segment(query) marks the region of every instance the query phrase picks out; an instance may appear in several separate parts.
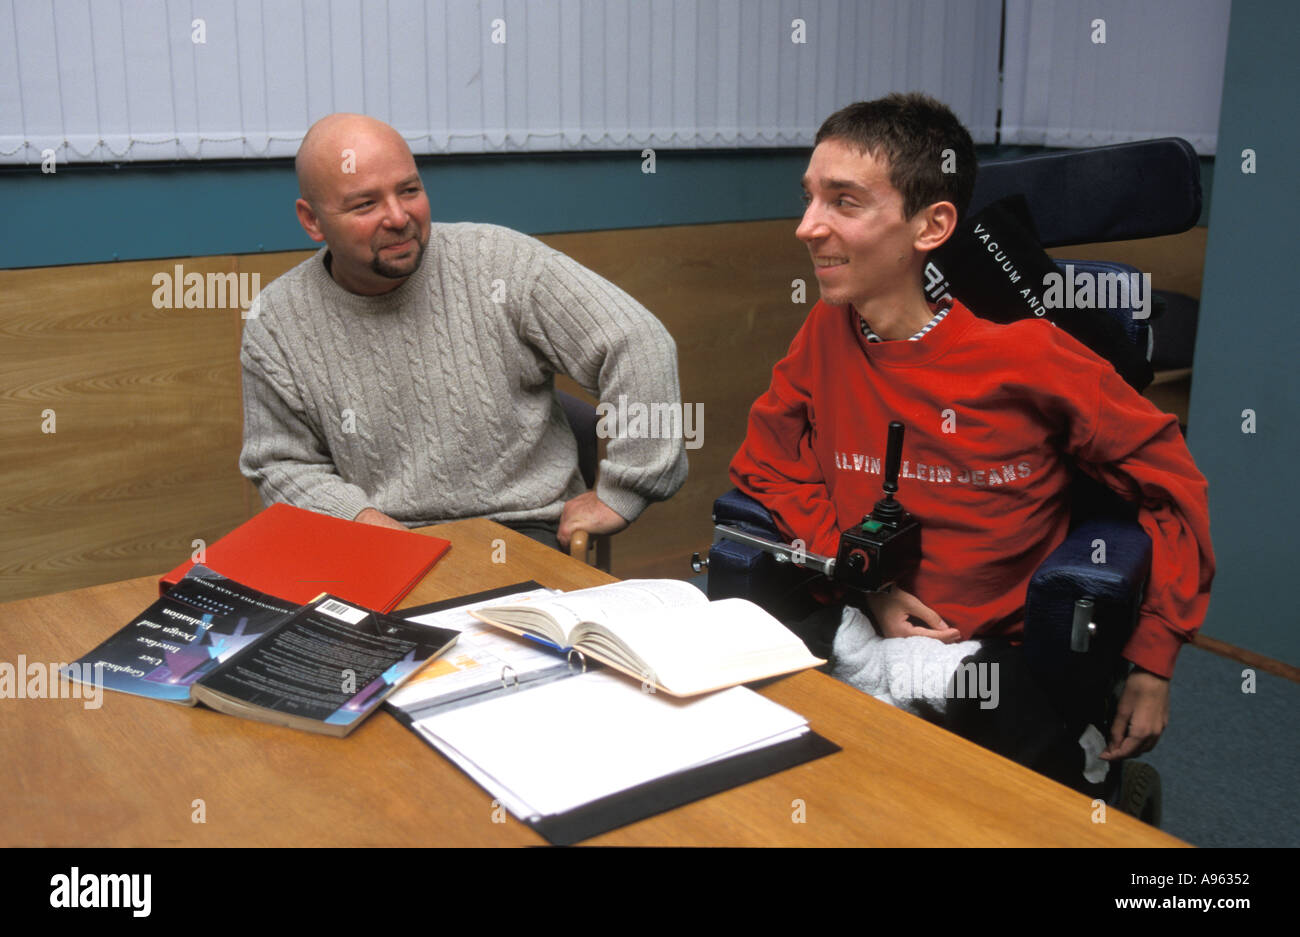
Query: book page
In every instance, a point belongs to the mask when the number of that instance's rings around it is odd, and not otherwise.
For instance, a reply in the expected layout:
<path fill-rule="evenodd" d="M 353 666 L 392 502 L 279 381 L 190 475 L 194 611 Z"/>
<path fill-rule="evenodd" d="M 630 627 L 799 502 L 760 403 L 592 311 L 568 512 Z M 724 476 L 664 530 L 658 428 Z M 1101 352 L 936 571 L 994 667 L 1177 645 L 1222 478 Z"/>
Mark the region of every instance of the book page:
<path fill-rule="evenodd" d="M 760 607 L 743 599 L 726 599 L 695 607 L 671 610 L 641 608 L 622 612 L 618 618 L 606 621 L 604 627 L 637 653 L 649 672 L 642 675 L 676 693 L 691 693 L 761 678 L 821 663 L 796 635 Z M 581 638 L 586 628 L 574 632 Z"/>
<path fill-rule="evenodd" d="M 509 792 L 502 803 L 526 805 L 527 813 L 538 816 L 561 813 L 594 800 L 762 743 L 776 740 L 807 724 L 801 716 L 741 686 L 691 701 L 642 692 L 638 686 L 617 675 L 597 672 L 550 683 L 418 721 L 415 728 L 440 748 L 449 747 L 458 763 L 473 763 L 475 778 L 490 789 Z"/>
<path fill-rule="evenodd" d="M 708 600 L 700 590 L 686 582 L 667 579 L 642 579 L 624 581 L 565 593 L 531 603 L 526 607 L 533 611 L 546 613 L 554 619 L 569 645 L 568 635 L 574 626 L 585 621 L 607 623 L 618 620 L 626 614 L 635 610 L 648 608 L 658 609 L 697 606 L 707 606 Z M 515 606 L 502 606 L 504 610 Z"/>

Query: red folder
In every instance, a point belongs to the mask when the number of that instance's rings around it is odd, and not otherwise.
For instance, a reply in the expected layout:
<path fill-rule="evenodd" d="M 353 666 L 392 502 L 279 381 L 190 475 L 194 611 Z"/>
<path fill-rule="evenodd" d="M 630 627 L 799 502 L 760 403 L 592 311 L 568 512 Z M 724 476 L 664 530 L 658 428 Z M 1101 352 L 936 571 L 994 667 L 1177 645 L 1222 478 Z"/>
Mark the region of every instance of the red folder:
<path fill-rule="evenodd" d="M 389 612 L 423 577 L 452 545 L 445 539 L 345 520 L 277 502 L 206 548 L 203 564 L 224 576 L 272 595 L 304 605 L 324 591 L 374 610 Z M 161 578 L 160 593 L 175 585 L 195 563 L 191 558 Z"/>

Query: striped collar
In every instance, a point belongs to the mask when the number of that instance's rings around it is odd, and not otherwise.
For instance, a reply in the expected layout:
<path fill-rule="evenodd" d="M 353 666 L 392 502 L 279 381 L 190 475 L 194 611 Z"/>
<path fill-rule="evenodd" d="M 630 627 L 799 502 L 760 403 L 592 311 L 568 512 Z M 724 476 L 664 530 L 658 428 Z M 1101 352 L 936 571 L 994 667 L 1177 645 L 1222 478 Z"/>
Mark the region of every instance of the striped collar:
<path fill-rule="evenodd" d="M 906 340 L 910 341 L 918 341 L 936 326 L 945 318 L 951 307 L 950 302 L 939 305 L 931 319 L 923 328 Z M 872 331 L 865 319 L 859 315 L 858 318 L 861 331 L 866 341 L 877 343 L 886 341 Z"/>

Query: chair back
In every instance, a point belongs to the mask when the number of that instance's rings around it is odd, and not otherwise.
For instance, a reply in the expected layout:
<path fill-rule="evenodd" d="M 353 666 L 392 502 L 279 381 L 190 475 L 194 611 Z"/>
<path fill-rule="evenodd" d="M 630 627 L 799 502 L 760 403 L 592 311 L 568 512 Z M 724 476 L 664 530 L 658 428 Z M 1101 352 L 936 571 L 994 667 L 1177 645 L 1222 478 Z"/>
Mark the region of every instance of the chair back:
<path fill-rule="evenodd" d="M 598 464 L 598 450 L 596 430 L 598 420 L 594 406 L 562 391 L 556 392 L 574 435 L 577 445 L 579 470 L 586 486 L 590 490 L 595 486 Z"/>

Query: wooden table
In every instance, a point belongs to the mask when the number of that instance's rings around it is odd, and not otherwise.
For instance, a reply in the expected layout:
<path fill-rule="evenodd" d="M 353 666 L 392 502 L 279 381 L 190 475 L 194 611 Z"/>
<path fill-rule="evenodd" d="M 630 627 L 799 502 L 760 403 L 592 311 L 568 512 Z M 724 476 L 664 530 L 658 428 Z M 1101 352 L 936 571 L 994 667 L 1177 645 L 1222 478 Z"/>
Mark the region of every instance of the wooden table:
<path fill-rule="evenodd" d="M 492 807 L 491 797 L 386 713 L 378 713 L 346 739 L 335 739 L 106 691 L 101 709 L 87 710 L 78 699 L 0 699 L 0 844 L 30 846 L 530 845 L 544 842 L 536 833 Z M 841 752 L 587 841 L 596 844 L 642 845 L 1077 846 L 1170 846 L 1182 843 L 1112 809 L 1100 824 L 1089 799 L 814 671 L 769 682 L 760 692 L 807 717 L 815 730 L 844 747 Z M 156 598 L 156 578 L 145 578 L 0 605 L 0 661 L 72 662 L 122 626 Z M 425 529 L 453 541 L 452 549 L 403 603 L 407 607 L 530 579 L 565 590 L 610 581 L 611 577 L 487 521 L 465 520 Z"/>

